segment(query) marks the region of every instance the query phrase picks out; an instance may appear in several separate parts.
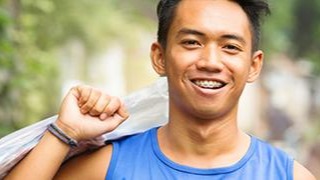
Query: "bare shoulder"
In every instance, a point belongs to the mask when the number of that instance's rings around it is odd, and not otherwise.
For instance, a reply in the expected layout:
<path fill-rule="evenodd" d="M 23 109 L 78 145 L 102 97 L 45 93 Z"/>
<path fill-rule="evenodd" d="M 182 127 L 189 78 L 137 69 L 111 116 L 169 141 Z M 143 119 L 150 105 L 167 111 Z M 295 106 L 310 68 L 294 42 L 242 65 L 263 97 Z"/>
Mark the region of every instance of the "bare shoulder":
<path fill-rule="evenodd" d="M 316 179 L 308 169 L 307 169 L 302 165 L 296 161 L 294 163 L 294 180 L 316 180 Z"/>
<path fill-rule="evenodd" d="M 102 180 L 100 179 L 105 179 L 112 153 L 112 145 L 110 144 L 94 151 L 83 154 L 71 159 L 62 166 L 56 175 L 55 179 L 66 179 L 71 180 L 76 179 L 74 180 L 89 179 L 93 180 L 97 179 Z"/>

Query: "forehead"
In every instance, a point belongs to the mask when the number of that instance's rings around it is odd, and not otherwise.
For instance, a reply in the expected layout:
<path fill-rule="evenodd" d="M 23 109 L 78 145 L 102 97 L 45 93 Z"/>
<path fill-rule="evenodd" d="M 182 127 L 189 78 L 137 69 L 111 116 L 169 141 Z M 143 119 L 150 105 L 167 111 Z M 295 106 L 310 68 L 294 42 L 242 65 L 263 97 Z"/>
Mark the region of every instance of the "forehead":
<path fill-rule="evenodd" d="M 173 31 L 175 30 L 179 31 L 180 28 L 191 28 L 199 30 L 210 33 L 230 33 L 237 34 L 251 39 L 250 23 L 248 18 L 246 14 L 240 6 L 236 3 L 232 1 L 224 0 L 182 0 L 177 7 L 176 12 L 171 28 Z"/>

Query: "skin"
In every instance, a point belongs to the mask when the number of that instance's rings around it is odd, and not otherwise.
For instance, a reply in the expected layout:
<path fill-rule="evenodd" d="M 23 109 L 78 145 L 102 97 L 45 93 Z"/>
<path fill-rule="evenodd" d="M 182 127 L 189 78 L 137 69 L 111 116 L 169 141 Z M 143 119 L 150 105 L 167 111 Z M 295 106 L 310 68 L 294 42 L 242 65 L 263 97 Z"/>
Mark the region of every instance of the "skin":
<path fill-rule="evenodd" d="M 70 147 L 58 139 L 50 133 L 47 132 L 41 139 L 38 145 L 11 171 L 5 179 L 28 179 L 32 180 L 37 179 L 103 179 L 106 172 L 103 165 L 109 162 L 108 158 L 108 154 L 111 154 L 111 147 L 107 147 L 92 153 L 87 154 L 70 161 L 66 165 L 61 167 L 62 163 L 70 149 Z M 125 109 L 122 102 L 118 98 L 110 96 L 98 90 L 85 86 L 78 86 L 71 89 L 62 103 L 57 122 L 56 123 L 64 132 L 77 141 L 94 138 L 104 133 L 110 132 L 120 125 L 124 120 L 128 118 L 128 114 Z M 88 169 L 84 171 L 78 171 L 84 169 L 84 167 Z"/>
<path fill-rule="evenodd" d="M 164 153 L 173 160 L 179 163 L 200 168 L 219 167 L 237 162 L 246 152 L 250 143 L 250 138 L 238 129 L 236 120 L 239 98 L 246 83 L 254 81 L 257 77 L 261 68 L 264 54 L 260 51 L 251 54 L 251 33 L 248 20 L 245 14 L 237 5 L 228 1 L 182 1 L 177 10 L 177 15 L 169 31 L 169 38 L 165 52 L 157 42 L 152 45 L 154 67 L 157 72 L 168 77 L 170 98 L 169 102 L 170 110 L 170 119 L 168 125 L 159 130 L 159 143 Z M 196 80 L 207 80 L 223 82 L 225 86 L 218 89 L 205 89 L 198 86 L 193 82 Z M 237 22 L 232 21 L 239 18 Z M 187 156 L 191 158 L 182 158 Z"/>
<path fill-rule="evenodd" d="M 167 46 L 165 50 L 158 42 L 152 44 L 151 51 L 151 57 L 154 69 L 160 75 L 168 77 L 169 93 L 169 123 L 158 130 L 158 139 L 161 151 L 170 159 L 180 164 L 200 168 L 213 168 L 227 166 L 235 163 L 241 159 L 249 148 L 250 142 L 249 136 L 239 129 L 237 123 L 237 114 L 239 98 L 246 84 L 255 81 L 260 73 L 263 62 L 263 51 L 252 52 L 252 36 L 248 19 L 241 7 L 231 1 L 213 0 L 184 0 L 179 5 L 172 25 L 169 30 Z M 85 154 L 70 160 L 59 169 L 62 161 L 69 149 L 67 145 L 62 143 L 48 132 L 42 139 L 40 143 L 11 173 L 7 179 L 36 179 L 50 179 L 55 176 L 55 179 L 104 179 L 109 165 L 113 146 L 109 145 L 96 151 Z M 117 98 L 111 97 L 97 90 L 81 86 L 71 90 L 63 102 L 57 123 L 64 131 L 77 140 L 89 139 L 103 133 L 111 131 L 124 121 L 128 116 L 122 104 Z M 295 161 L 294 168 L 294 179 L 315 179 L 308 170 Z M 197 80 L 208 80 L 221 82 L 223 86 L 217 89 L 208 89 L 199 87 L 195 82 Z M 32 172 L 29 167 L 37 166 L 37 172 Z"/>

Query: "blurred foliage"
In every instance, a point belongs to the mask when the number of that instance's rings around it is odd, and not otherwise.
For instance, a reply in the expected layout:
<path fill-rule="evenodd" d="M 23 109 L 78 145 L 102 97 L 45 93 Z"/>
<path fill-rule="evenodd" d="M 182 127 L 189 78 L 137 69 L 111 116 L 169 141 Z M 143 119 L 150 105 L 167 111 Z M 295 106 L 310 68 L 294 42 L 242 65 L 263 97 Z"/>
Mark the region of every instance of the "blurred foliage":
<path fill-rule="evenodd" d="M 154 32 L 156 19 L 155 11 L 158 0 L 132 0 L 128 1 L 110 0 L 67 0 L 0 0 L 0 136 L 38 120 L 56 113 L 60 99 L 61 80 L 59 78 L 59 62 L 57 52 L 69 41 L 73 39 L 80 40 L 86 47 L 87 53 L 93 53 L 98 51 L 107 43 L 115 40 L 127 43 L 133 46 L 141 40 L 134 34 L 144 28 Z M 320 65 L 319 42 L 316 37 L 320 36 L 320 26 L 317 20 L 320 16 L 320 2 L 311 0 L 302 1 L 294 0 L 269 0 L 272 8 L 272 15 L 267 18 L 263 28 L 263 35 L 262 43 L 263 49 L 267 50 L 267 55 L 276 52 L 281 52 L 291 55 L 294 59 L 305 58 L 314 63 L 316 73 L 320 73 Z"/>
<path fill-rule="evenodd" d="M 68 1 L 58 0 L 0 0 L 0 114 L 0 136 L 38 120 L 56 113 L 60 99 L 60 95 L 59 62 L 57 56 L 57 52 L 69 39 L 79 39 L 86 47 L 88 53 L 97 51 L 108 41 L 121 38 L 125 41 L 133 43 L 137 41 L 133 35 L 135 31 L 139 31 L 141 24 L 146 26 L 141 28 L 150 28 L 151 21 L 139 12 L 133 10 L 132 2 L 124 5 L 116 0 L 97 0 L 93 1 L 87 0 Z M 152 12 L 147 7 L 145 13 Z M 140 26 L 137 25 L 136 21 L 140 22 Z"/>
<path fill-rule="evenodd" d="M 320 41 L 316 38 L 320 36 L 320 26 L 319 22 L 320 12 L 320 1 L 308 0 L 303 1 L 295 0 L 283 0 L 279 1 L 275 0 L 269 0 L 272 12 L 270 17 L 267 18 L 262 29 L 263 33 L 262 42 L 263 49 L 267 52 L 267 55 L 276 52 L 284 53 L 291 57 L 294 60 L 299 60 L 304 59 L 313 63 L 313 72 L 316 76 L 320 74 Z"/>
<path fill-rule="evenodd" d="M 10 1 L 6 1 L 2 0 L 0 14 L 0 67 L 0 120 L 1 125 L 7 125 L 2 127 L 10 127 L 6 129 L 1 128 L 1 134 L 5 133 L 10 130 L 22 127 L 33 122 L 30 120 L 48 115 L 55 109 L 54 104 L 56 104 L 55 93 L 57 88 L 57 79 L 51 78 L 57 76 L 57 67 L 55 63 L 53 54 L 51 49 L 42 45 L 42 44 L 53 41 L 49 38 L 38 37 L 44 30 L 37 27 L 36 18 L 46 13 L 42 9 L 45 5 L 33 4 L 27 1 L 20 1 L 16 0 Z"/>
<path fill-rule="evenodd" d="M 126 48 L 134 48 L 142 40 L 136 35 L 147 29 L 155 33 L 156 27 L 156 5 L 159 0 L 66 0 L 0 0 L 0 137 L 43 118 L 56 114 L 61 96 L 60 92 L 62 81 L 59 69 L 60 51 L 71 41 L 75 39 L 84 45 L 87 56 L 103 50 L 108 43 L 116 41 Z M 320 15 L 320 1 L 310 0 L 269 0 L 272 12 L 271 16 L 267 17 L 262 29 L 262 49 L 267 53 L 267 60 L 273 53 L 282 53 L 288 55 L 294 60 L 304 59 L 313 63 L 314 75 L 320 75 L 320 40 L 320 23 L 318 23 Z M 318 136 L 320 130 L 319 113 L 315 118 L 314 129 L 307 132 L 308 139 L 312 139 Z M 87 75 L 83 72 L 82 79 Z M 129 59 L 136 57 L 125 57 Z M 130 63 L 135 64 L 136 60 Z"/>

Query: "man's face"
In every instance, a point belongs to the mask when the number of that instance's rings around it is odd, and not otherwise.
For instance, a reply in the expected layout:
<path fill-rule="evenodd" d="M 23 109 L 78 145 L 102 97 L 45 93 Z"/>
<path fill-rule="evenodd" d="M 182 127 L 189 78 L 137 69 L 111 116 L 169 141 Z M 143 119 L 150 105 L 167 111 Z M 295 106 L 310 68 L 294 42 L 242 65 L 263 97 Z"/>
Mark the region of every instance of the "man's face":
<path fill-rule="evenodd" d="M 259 74 L 262 63 L 263 55 L 260 50 L 252 54 L 252 36 L 249 21 L 245 13 L 238 4 L 231 1 L 219 0 L 182 0 L 177 8 L 176 15 L 169 30 L 167 43 L 167 47 L 164 51 L 159 44 L 153 44 L 152 51 L 152 55 L 154 67 L 159 74 L 168 76 L 170 103 L 170 111 L 197 116 L 197 118 L 208 119 L 217 118 L 225 115 L 231 112 L 236 112 L 238 101 L 246 82 L 254 81 Z"/>

